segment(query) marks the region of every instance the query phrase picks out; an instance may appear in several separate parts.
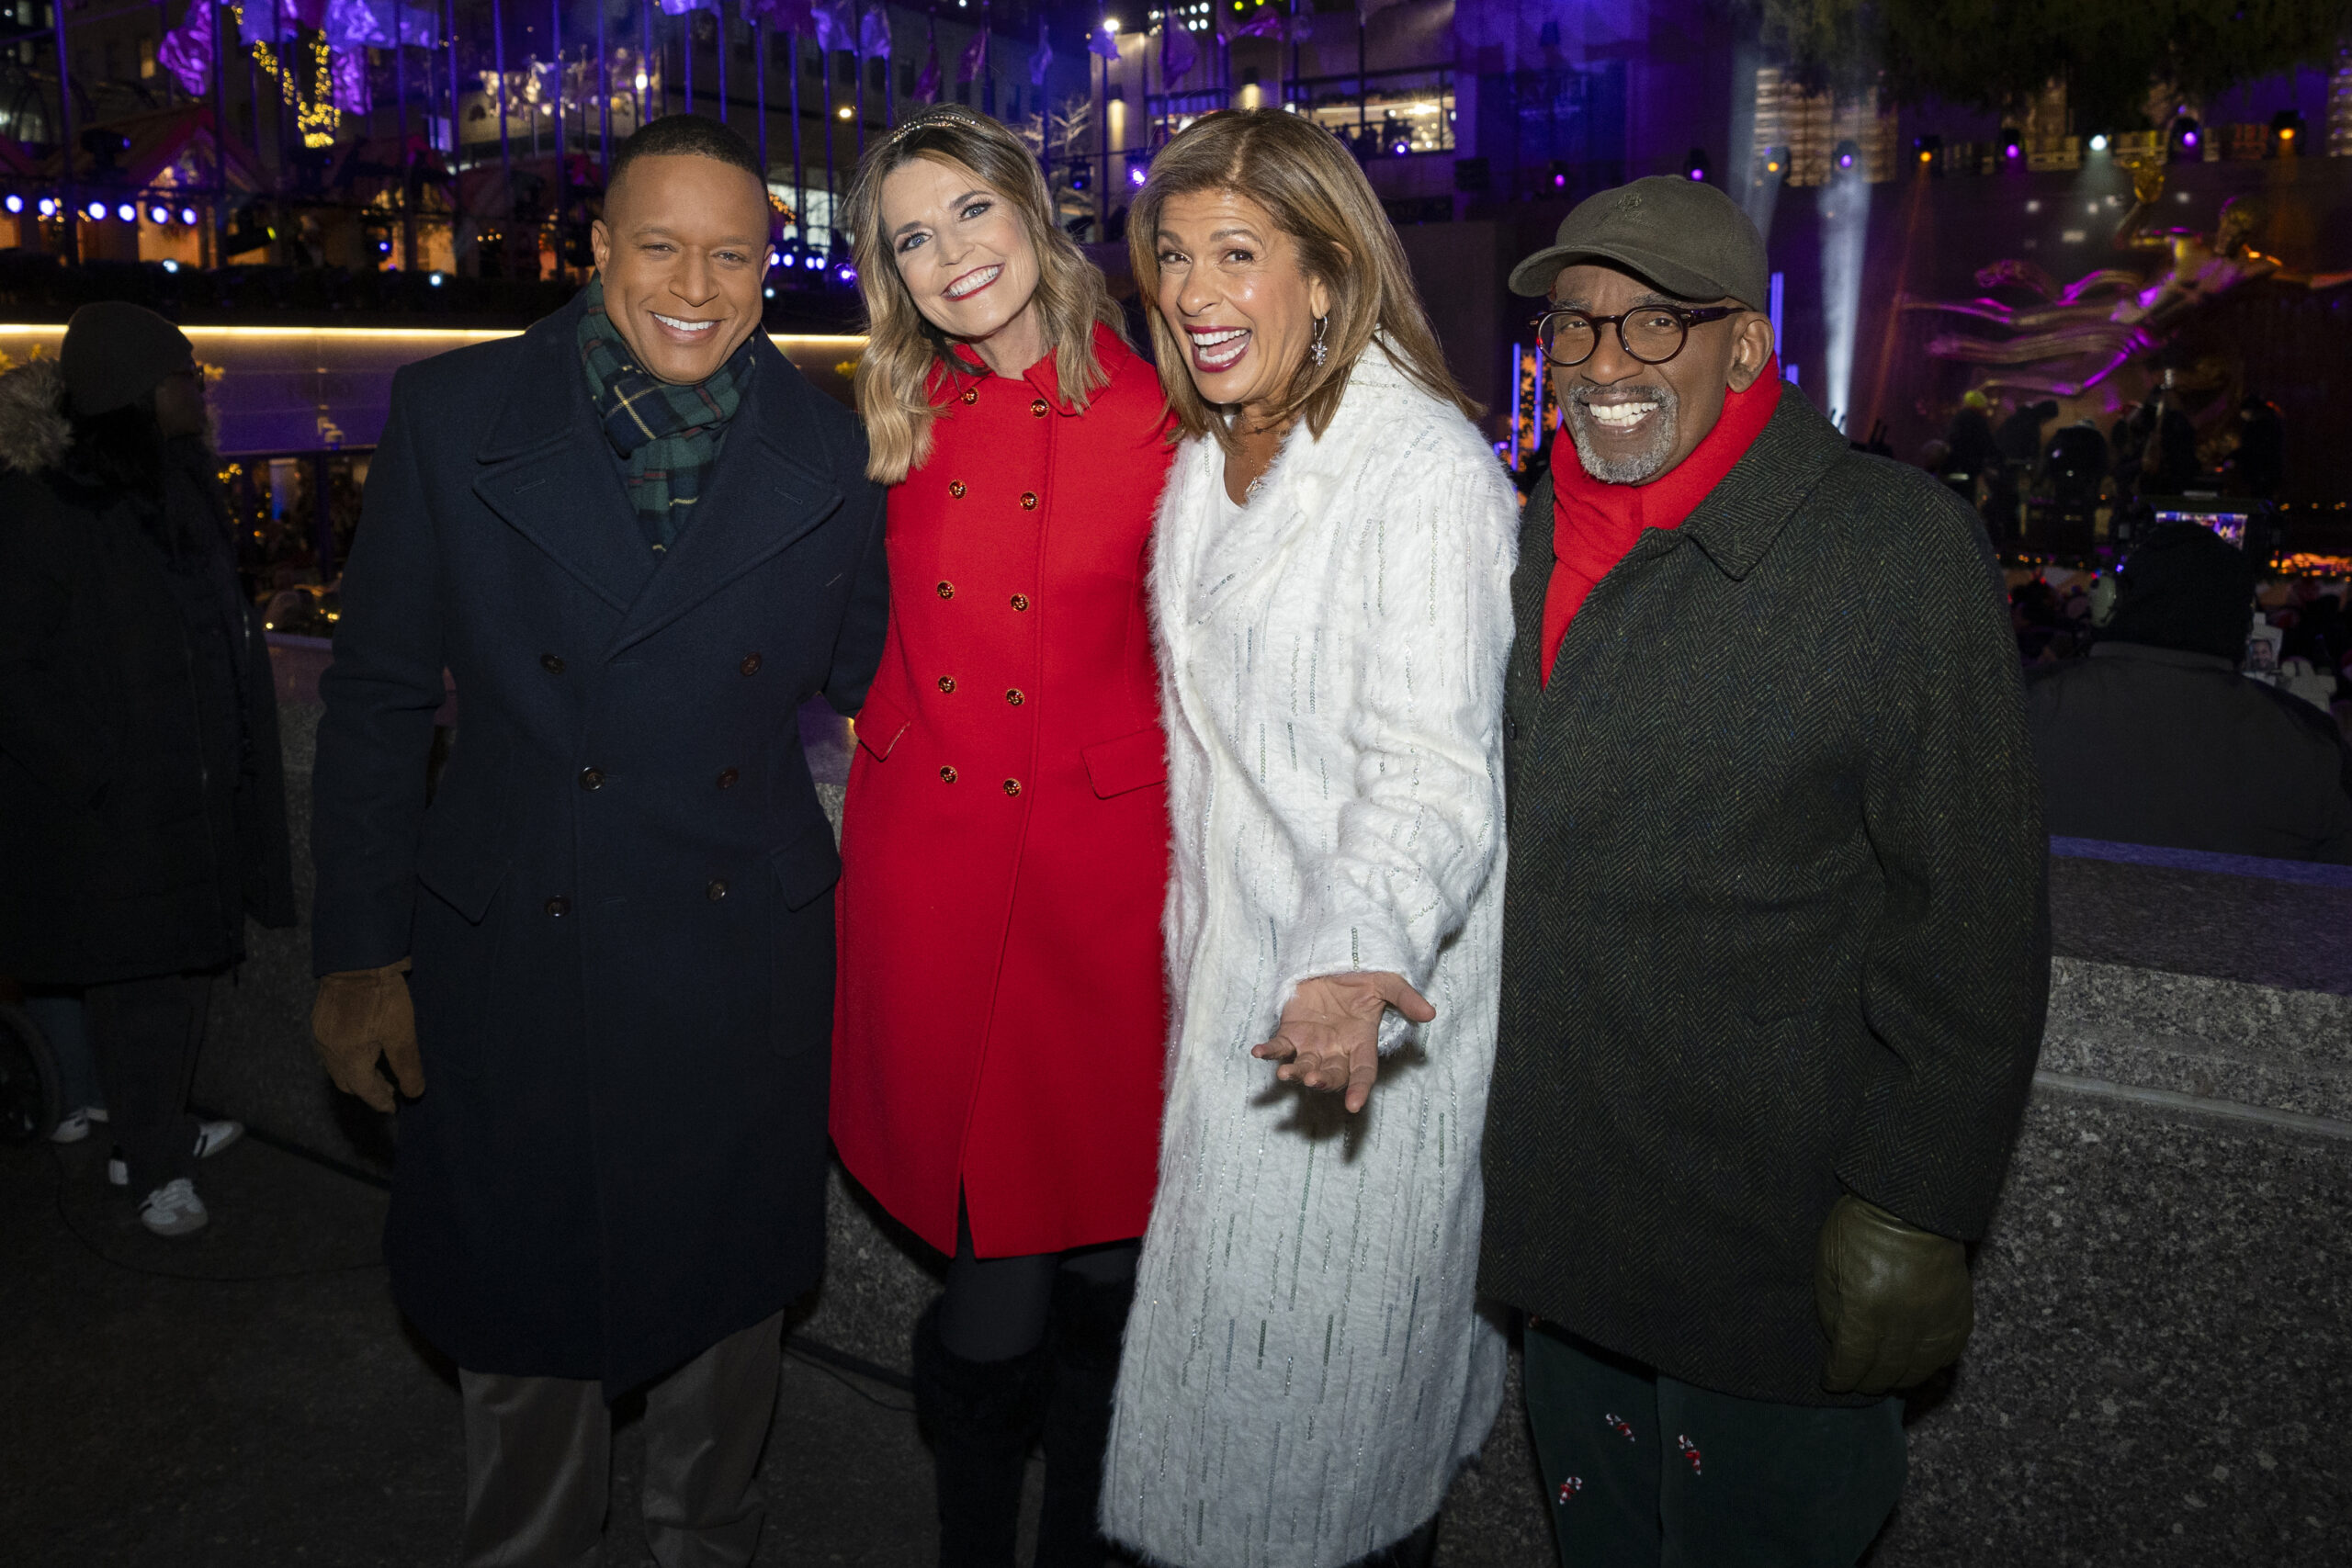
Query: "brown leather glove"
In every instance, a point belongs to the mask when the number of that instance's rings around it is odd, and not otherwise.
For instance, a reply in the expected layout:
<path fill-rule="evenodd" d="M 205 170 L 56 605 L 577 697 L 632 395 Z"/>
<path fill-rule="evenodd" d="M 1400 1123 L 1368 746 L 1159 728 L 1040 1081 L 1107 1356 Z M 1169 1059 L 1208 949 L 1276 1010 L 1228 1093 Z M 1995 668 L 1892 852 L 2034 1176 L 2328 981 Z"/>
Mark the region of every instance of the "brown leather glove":
<path fill-rule="evenodd" d="M 425 1089 L 406 976 L 412 964 L 408 959 L 375 969 L 328 974 L 320 979 L 311 1021 L 316 1050 L 336 1086 L 383 1112 L 396 1107 L 391 1087 L 376 1068 L 379 1057 L 390 1066 L 402 1094 L 414 1099 Z"/>
<path fill-rule="evenodd" d="M 1958 1358 L 1973 1327 L 1973 1292 L 1962 1243 L 1908 1225 L 1884 1210 L 1849 1193 L 1838 1199 L 1819 1235 L 1815 1283 L 1817 1314 L 1830 1343 L 1823 1387 L 1832 1393 L 1882 1394 L 1917 1383 Z"/>

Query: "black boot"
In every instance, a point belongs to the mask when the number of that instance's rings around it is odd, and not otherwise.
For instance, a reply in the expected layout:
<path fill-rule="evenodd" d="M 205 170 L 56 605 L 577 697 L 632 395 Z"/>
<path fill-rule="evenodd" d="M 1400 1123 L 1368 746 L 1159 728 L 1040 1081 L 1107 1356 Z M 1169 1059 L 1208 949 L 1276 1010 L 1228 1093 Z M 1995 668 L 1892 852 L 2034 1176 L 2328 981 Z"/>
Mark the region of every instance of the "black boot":
<path fill-rule="evenodd" d="M 977 1362 L 953 1355 L 938 1337 L 936 1302 L 919 1319 L 912 1345 L 916 1410 L 933 1444 L 942 1568 L 1010 1568 L 1013 1566 L 1022 1488 L 1028 1453 L 1041 1427 L 1053 1369 L 1047 1346 L 1006 1360 Z"/>
<path fill-rule="evenodd" d="M 1043 1446 L 1046 1463 L 1041 1519 L 1034 1568 L 1102 1568 L 1110 1546 L 1098 1530 L 1099 1497 L 1123 1335 L 1135 1293 L 1132 1273 L 1110 1280 L 1091 1280 L 1067 1267 L 1057 1275 L 1049 1343 L 1054 1352 L 1054 1385 L 1046 1417 Z"/>

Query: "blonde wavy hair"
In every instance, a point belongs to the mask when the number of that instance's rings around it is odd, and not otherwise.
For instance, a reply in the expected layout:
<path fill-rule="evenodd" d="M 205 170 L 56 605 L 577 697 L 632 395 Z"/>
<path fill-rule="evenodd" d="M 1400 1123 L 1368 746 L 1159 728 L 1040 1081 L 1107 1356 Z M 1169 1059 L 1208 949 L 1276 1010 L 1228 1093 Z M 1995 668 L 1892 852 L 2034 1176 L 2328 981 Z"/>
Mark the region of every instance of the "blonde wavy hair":
<path fill-rule="evenodd" d="M 1185 367 L 1185 346 L 1159 310 L 1159 226 L 1165 203 L 1174 196 L 1207 191 L 1231 191 L 1257 202 L 1295 243 L 1304 272 L 1323 283 L 1331 299 L 1325 363 L 1304 359 L 1291 386 L 1269 414 L 1277 426 L 1301 418 L 1318 440 L 1336 413 L 1353 367 L 1376 336 L 1405 376 L 1475 421 L 1485 412 L 1455 382 L 1427 318 L 1400 243 L 1361 168 L 1335 138 L 1303 116 L 1263 108 L 1214 112 L 1191 124 L 1159 152 L 1130 213 L 1128 238 L 1133 271 L 1146 300 L 1162 387 L 1186 436 L 1211 435 L 1229 452 L 1238 445 L 1230 416 L 1204 401 Z"/>
<path fill-rule="evenodd" d="M 855 394 L 869 442 L 868 478 L 896 485 L 932 454 L 933 422 L 946 412 L 933 406 L 930 378 L 955 342 L 922 315 L 899 273 L 881 212 L 882 187 L 889 174 L 920 158 L 963 170 L 1007 201 L 1036 252 L 1039 276 L 1035 297 L 1062 398 L 1080 410 L 1108 379 L 1094 350 L 1092 328 L 1099 321 L 1125 340 L 1123 321 L 1101 273 L 1054 220 L 1049 194 L 1037 161 L 1012 131 L 994 119 L 960 107 L 941 107 L 913 118 L 871 148 L 855 171 L 843 212 L 868 318 L 868 343 L 854 375 Z"/>

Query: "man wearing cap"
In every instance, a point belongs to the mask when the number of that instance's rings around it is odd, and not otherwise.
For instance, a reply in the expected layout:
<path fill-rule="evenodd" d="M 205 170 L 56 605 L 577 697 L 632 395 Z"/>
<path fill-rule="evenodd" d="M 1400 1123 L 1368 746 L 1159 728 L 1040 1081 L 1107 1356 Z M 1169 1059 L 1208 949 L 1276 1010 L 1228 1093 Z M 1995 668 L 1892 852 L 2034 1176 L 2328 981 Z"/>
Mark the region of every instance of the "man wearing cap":
<path fill-rule="evenodd" d="M 80 994 L 119 1155 L 117 1182 L 127 1182 L 147 1230 L 170 1237 L 201 1230 L 209 1213 L 195 1185 L 196 1163 L 243 1132 L 236 1122 L 197 1122 L 186 1104 L 213 979 L 243 956 L 245 920 L 291 926 L 294 913 L 274 689 L 260 618 L 242 591 L 209 441 L 202 378 L 187 336 L 162 316 L 126 302 L 96 302 L 74 312 L 57 356 L 31 359 L 0 382 L 0 973 L 32 989 Z M 80 1095 L 66 1110 L 87 1123 L 96 1108 Z"/>
<path fill-rule="evenodd" d="M 1500 1037 L 1485 1153 L 1487 1199 L 1481 1289 L 1527 1312 L 1527 1402 L 1564 1564 L 1851 1564 L 1898 1497 L 1905 1467 L 1899 1391 L 1954 1359 L 1972 1325 L 1965 1246 L 1986 1227 L 2032 1074 L 2048 975 L 2042 836 L 2016 654 L 1985 535 L 1962 502 L 1921 471 L 1860 454 L 1776 372 L 1761 236 L 1718 189 L 1655 177 L 1588 198 L 1511 277 L 1514 291 L 1547 299 L 1540 331 L 1564 414 L 1563 447 L 1523 516 L 1506 724 L 1510 846 Z"/>

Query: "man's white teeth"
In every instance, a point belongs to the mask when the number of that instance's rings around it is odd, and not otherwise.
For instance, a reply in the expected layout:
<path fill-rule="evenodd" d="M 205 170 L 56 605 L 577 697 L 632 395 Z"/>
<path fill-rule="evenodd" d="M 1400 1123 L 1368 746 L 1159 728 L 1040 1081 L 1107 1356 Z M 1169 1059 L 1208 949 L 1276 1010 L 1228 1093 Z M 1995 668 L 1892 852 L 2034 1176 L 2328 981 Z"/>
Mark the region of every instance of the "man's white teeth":
<path fill-rule="evenodd" d="M 994 281 L 1002 270 L 1001 265 L 982 269 L 956 280 L 945 291 L 945 297 L 950 299 L 958 299 Z"/>
<path fill-rule="evenodd" d="M 689 321 L 655 312 L 656 320 L 665 325 L 676 330 L 695 333 L 708 330 L 716 325 L 715 320 Z"/>
<path fill-rule="evenodd" d="M 1606 428 L 1627 428 L 1660 406 L 1655 402 L 1628 402 L 1613 404 L 1588 404 L 1588 411 L 1594 419 Z"/>

